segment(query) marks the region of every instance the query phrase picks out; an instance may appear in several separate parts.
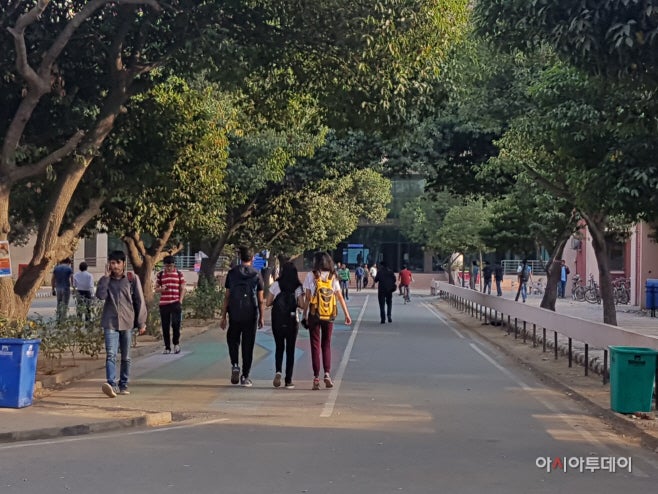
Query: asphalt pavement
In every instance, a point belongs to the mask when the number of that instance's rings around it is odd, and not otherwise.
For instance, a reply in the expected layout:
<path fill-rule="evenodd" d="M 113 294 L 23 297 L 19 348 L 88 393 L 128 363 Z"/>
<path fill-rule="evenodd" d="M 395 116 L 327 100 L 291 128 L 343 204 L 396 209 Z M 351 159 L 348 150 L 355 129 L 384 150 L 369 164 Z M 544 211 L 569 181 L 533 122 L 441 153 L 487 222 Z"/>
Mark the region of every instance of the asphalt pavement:
<path fill-rule="evenodd" d="M 51 376 L 51 384 L 32 405 L 21 409 L 0 408 L 0 442 L 9 442 L 78 435 L 132 427 L 157 426 L 215 411 L 240 409 L 244 405 L 231 394 L 217 401 L 212 407 L 199 410 L 194 405 L 200 393 L 216 387 L 235 394 L 235 387 L 227 386 L 228 376 L 225 336 L 214 322 L 207 326 L 183 329 L 183 351 L 180 355 L 162 356 L 159 342 L 140 343 L 133 351 L 132 396 L 107 399 L 99 390 L 104 378 L 101 361 L 92 366 L 68 369 L 65 376 L 58 380 L 68 384 L 55 384 L 59 376 Z M 259 332 L 254 379 L 256 387 L 271 387 L 272 342 L 267 327 Z M 623 306 L 618 312 L 619 325 L 635 331 L 658 336 L 658 321 L 636 307 Z M 557 300 L 557 312 L 593 320 L 602 320 L 602 306 L 567 300 Z M 297 394 L 311 388 L 308 372 L 308 339 L 302 330 L 298 344 L 298 361 L 303 361 L 301 375 L 306 378 L 298 383 Z M 447 315 L 452 309 L 437 299 L 421 293 L 413 302 L 431 305 Z M 478 328 L 480 323 L 455 313 L 456 321 L 464 327 Z M 334 337 L 347 338 L 352 329 L 337 323 Z M 35 310 L 42 314 L 50 310 L 47 299 L 38 299 L 35 303 Z M 173 378 L 172 384 L 179 392 L 173 396 L 162 391 L 162 384 Z M 606 390 L 599 389 L 598 406 L 610 412 L 605 400 Z M 529 296 L 528 303 L 539 305 L 540 295 Z M 187 342 L 197 342 L 194 346 L 194 366 Z M 371 295 L 375 299 L 376 291 L 368 288 L 358 296 Z M 528 357 L 529 361 L 544 362 L 545 356 Z M 429 289 L 415 287 L 416 292 L 428 293 Z M 560 376 L 551 371 L 552 377 L 559 384 Z M 506 348 L 509 353 L 518 353 L 518 349 Z M 592 379 L 592 386 L 597 386 L 598 380 Z M 514 297 L 509 291 L 503 296 Z M 402 301 L 396 296 L 395 304 Z M 621 422 L 629 419 L 621 416 Z M 352 313 L 354 320 L 359 315 Z"/>

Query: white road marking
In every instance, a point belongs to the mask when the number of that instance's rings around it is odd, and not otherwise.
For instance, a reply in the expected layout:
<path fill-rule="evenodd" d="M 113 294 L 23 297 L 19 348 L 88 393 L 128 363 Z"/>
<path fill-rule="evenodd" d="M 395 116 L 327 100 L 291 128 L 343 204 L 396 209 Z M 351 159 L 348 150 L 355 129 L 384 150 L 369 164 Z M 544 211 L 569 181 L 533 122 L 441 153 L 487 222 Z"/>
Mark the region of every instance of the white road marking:
<path fill-rule="evenodd" d="M 334 377 L 334 386 L 331 391 L 322 411 L 320 417 L 326 418 L 332 415 L 335 405 L 344 373 L 347 366 L 354 343 L 356 337 L 369 300 L 369 295 L 367 295 L 359 315 L 352 331 L 352 333 L 346 347 L 338 370 Z"/>
<path fill-rule="evenodd" d="M 424 302 L 420 305 L 422 305 L 431 313 L 436 317 L 443 323 L 454 333 L 461 339 L 466 339 L 466 337 L 459 331 L 451 325 L 449 321 L 448 321 L 440 314 L 429 304 Z"/>

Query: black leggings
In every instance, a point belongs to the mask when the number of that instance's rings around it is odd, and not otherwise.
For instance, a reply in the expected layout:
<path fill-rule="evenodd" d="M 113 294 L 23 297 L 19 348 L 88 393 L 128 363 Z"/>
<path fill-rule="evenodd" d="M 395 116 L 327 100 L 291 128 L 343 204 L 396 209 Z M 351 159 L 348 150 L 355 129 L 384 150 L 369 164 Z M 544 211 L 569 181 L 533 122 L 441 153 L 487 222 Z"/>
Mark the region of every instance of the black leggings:
<path fill-rule="evenodd" d="M 292 382 L 292 378 L 295 358 L 295 346 L 298 333 L 298 327 L 280 327 L 273 325 L 272 330 L 275 342 L 275 368 L 276 372 L 282 372 L 283 355 L 285 350 L 286 357 L 285 378 L 285 383 L 289 383 Z"/>

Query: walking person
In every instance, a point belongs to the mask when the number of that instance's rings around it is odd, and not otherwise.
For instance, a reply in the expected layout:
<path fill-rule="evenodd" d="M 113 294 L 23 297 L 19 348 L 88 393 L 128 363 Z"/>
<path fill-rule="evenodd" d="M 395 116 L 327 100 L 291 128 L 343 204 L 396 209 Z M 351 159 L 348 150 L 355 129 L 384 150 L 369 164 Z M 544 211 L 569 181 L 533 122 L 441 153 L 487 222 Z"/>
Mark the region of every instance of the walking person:
<path fill-rule="evenodd" d="M 313 270 L 307 274 L 303 286 L 305 293 L 306 306 L 304 319 L 309 330 L 311 345 L 311 355 L 314 379 L 313 379 L 312 390 L 320 390 L 320 382 L 319 378 L 321 363 L 324 371 L 324 383 L 327 388 L 333 388 L 333 382 L 331 376 L 331 342 L 334 320 L 337 315 L 337 307 L 339 303 L 345 316 L 345 325 L 351 325 L 351 318 L 346 303 L 343 298 L 332 258 L 327 252 L 317 252 L 314 256 Z"/>
<path fill-rule="evenodd" d="M 94 279 L 92 274 L 88 272 L 88 264 L 84 261 L 79 264 L 79 271 L 73 275 L 73 284 L 76 294 L 75 294 L 77 306 L 77 315 L 80 320 L 86 321 L 90 321 L 91 317 L 91 301 L 93 296 L 94 284 Z"/>
<path fill-rule="evenodd" d="M 489 262 L 490 261 L 484 261 L 484 266 L 482 270 L 483 283 L 483 287 L 482 292 L 490 295 L 491 293 L 492 278 L 493 274 L 493 270 Z"/>
<path fill-rule="evenodd" d="M 245 387 L 251 387 L 253 383 L 249 376 L 252 363 L 257 329 L 264 327 L 264 284 L 260 273 L 253 268 L 253 251 L 249 248 L 243 246 L 239 248 L 240 264 L 230 269 L 226 276 L 224 301 L 221 314 L 220 323 L 221 330 L 226 330 L 228 317 L 227 343 L 232 367 L 231 374 L 231 384 L 239 384 Z M 242 370 L 239 364 L 240 349 L 242 358 Z"/>
<path fill-rule="evenodd" d="M 367 264 L 365 264 L 363 270 L 363 288 L 367 288 L 368 287 L 369 275 L 369 269 Z"/>
<path fill-rule="evenodd" d="M 171 336 L 173 331 L 173 337 L 174 353 L 177 354 L 181 352 L 180 341 L 180 336 L 182 316 L 182 305 L 186 290 L 186 284 L 184 276 L 180 271 L 176 269 L 174 256 L 169 255 L 164 257 L 163 261 L 164 269 L 157 274 L 155 292 L 160 294 L 159 308 L 164 345 L 164 354 L 170 354 L 172 341 Z"/>
<path fill-rule="evenodd" d="M 502 266 L 499 261 L 497 261 L 494 268 L 494 276 L 496 284 L 497 296 L 502 296 L 502 283 L 504 275 L 504 270 Z"/>
<path fill-rule="evenodd" d="M 527 298 L 527 284 L 529 281 L 532 282 L 532 268 L 528 263 L 527 259 L 524 259 L 517 269 L 517 273 L 519 285 L 515 300 L 518 301 L 520 295 L 522 299 L 523 303 L 525 303 Z"/>
<path fill-rule="evenodd" d="M 386 262 L 382 261 L 379 264 L 379 269 L 374 282 L 378 283 L 378 299 L 380 311 L 380 320 L 381 324 L 385 323 L 387 318 L 389 323 L 392 323 L 392 295 L 396 290 L 396 280 L 395 273 L 387 267 Z"/>
<path fill-rule="evenodd" d="M 298 331 L 297 309 L 305 308 L 305 302 L 303 286 L 299 280 L 297 268 L 292 262 L 285 262 L 282 267 L 279 277 L 270 287 L 265 306 L 272 307 L 271 317 L 272 323 L 272 331 L 275 343 L 275 375 L 273 381 L 273 386 L 279 388 L 281 384 L 283 357 L 285 352 L 286 360 L 284 384 L 286 389 L 291 389 L 295 387 L 292 380 L 295 357 L 295 348 Z"/>
<path fill-rule="evenodd" d="M 376 264 L 373 264 L 370 269 L 369 272 L 370 278 L 372 278 L 372 283 L 371 288 L 374 288 L 375 286 L 375 278 L 377 275 L 378 270 Z"/>
<path fill-rule="evenodd" d="M 350 278 L 351 278 L 349 269 L 345 263 L 339 263 L 339 268 L 337 272 L 339 279 L 341 288 L 341 292 L 345 300 L 349 302 L 349 288 Z"/>
<path fill-rule="evenodd" d="M 54 268 L 51 279 L 51 284 L 53 291 L 53 295 L 56 296 L 57 305 L 56 314 L 57 322 L 60 323 L 64 320 L 67 315 L 70 300 L 71 290 L 73 283 L 73 270 L 71 266 L 71 261 L 68 257 L 59 262 L 57 266 Z"/>
<path fill-rule="evenodd" d="M 130 353 L 132 334 L 133 329 L 137 328 L 139 334 L 144 334 L 146 327 L 147 311 L 139 278 L 132 273 L 126 273 L 125 268 L 126 255 L 123 251 L 118 250 L 110 253 L 104 276 L 99 279 L 96 292 L 96 297 L 104 302 L 101 320 L 101 326 L 104 333 L 106 357 L 106 381 L 101 388 L 107 396 L 113 398 L 118 395 L 129 395 L 128 386 L 131 362 Z M 121 352 L 120 374 L 117 386 L 116 373 L 116 358 L 119 351 Z"/>
<path fill-rule="evenodd" d="M 565 291 L 568 278 L 570 271 L 566 264 L 565 260 L 562 258 L 560 269 L 560 281 L 558 285 L 558 298 L 565 298 Z"/>

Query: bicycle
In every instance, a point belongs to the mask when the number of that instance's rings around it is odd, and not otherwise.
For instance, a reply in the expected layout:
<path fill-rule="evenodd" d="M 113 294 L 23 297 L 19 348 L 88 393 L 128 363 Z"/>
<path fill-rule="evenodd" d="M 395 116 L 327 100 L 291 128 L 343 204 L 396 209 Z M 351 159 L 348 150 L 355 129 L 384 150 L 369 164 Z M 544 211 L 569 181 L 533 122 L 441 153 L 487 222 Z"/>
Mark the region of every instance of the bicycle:
<path fill-rule="evenodd" d="M 613 281 L 613 295 L 615 304 L 630 304 L 630 279 L 618 278 Z"/>
<path fill-rule="evenodd" d="M 597 283 L 594 279 L 593 274 L 590 274 L 588 286 L 585 289 L 585 300 L 589 303 L 601 303 L 601 296 L 599 287 Z"/>
<path fill-rule="evenodd" d="M 582 285 L 579 274 L 575 274 L 572 278 L 572 288 L 571 286 L 572 293 L 572 299 L 580 302 L 585 301 L 585 286 Z"/>
<path fill-rule="evenodd" d="M 402 289 L 403 291 L 402 296 L 403 294 L 404 304 L 410 303 L 410 295 L 409 286 L 407 285 L 403 285 Z"/>

